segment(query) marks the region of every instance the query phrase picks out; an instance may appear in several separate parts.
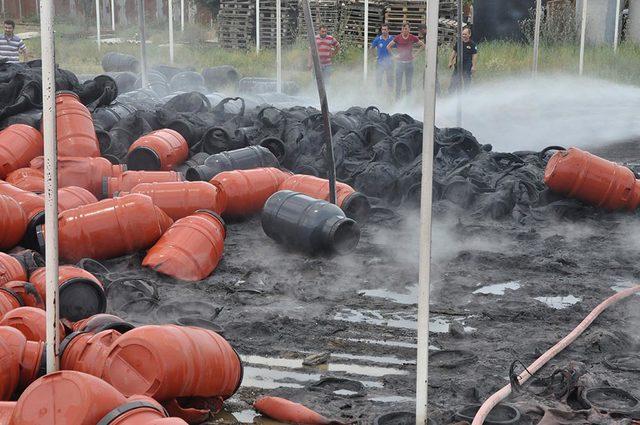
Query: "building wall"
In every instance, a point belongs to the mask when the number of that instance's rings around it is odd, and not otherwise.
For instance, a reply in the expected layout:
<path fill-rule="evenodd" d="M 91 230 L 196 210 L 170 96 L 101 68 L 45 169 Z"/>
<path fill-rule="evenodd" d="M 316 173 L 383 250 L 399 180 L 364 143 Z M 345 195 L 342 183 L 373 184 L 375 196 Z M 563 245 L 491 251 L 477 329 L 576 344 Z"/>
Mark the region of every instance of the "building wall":
<path fill-rule="evenodd" d="M 615 30 L 616 0 L 589 0 L 587 5 L 586 40 L 588 44 L 613 44 Z M 579 29 L 581 27 L 583 0 L 576 0 L 576 20 Z"/>

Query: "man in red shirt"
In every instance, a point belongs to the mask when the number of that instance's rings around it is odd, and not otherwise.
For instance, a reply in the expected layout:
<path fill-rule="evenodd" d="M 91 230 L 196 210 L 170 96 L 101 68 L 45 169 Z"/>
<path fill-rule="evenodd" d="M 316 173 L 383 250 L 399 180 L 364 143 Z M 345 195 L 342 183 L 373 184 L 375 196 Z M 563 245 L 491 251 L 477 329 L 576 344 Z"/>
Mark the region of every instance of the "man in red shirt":
<path fill-rule="evenodd" d="M 391 54 L 392 48 L 397 47 L 398 54 L 393 56 L 397 63 L 396 68 L 396 95 L 399 100 L 402 90 L 403 75 L 406 82 L 406 91 L 408 95 L 411 92 L 414 67 L 413 64 L 414 57 L 413 50 L 414 45 L 418 45 L 420 51 L 425 45 L 417 36 L 410 34 L 410 27 L 408 23 L 404 23 L 400 35 L 395 36 L 393 41 L 386 47 Z"/>
<path fill-rule="evenodd" d="M 332 58 L 340 51 L 340 43 L 332 36 L 327 34 L 327 26 L 321 25 L 319 29 L 319 34 L 317 35 L 315 40 L 318 51 L 318 55 L 320 60 L 321 71 L 326 83 L 329 80 L 332 69 Z M 312 69 L 312 61 L 311 56 L 309 53 L 308 68 Z"/>

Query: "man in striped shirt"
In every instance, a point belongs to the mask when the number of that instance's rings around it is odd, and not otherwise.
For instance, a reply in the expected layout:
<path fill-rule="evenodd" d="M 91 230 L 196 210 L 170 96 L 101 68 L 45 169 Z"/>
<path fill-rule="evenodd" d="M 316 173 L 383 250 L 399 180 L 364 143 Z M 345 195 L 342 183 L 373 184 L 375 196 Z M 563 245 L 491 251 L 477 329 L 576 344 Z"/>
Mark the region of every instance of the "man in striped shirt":
<path fill-rule="evenodd" d="M 25 44 L 21 39 L 14 34 L 15 26 L 15 22 L 11 20 L 4 20 L 4 33 L 2 37 L 0 37 L 0 60 L 6 59 L 5 60 L 10 63 L 19 63 L 21 54 L 26 60 L 27 50 Z"/>
<path fill-rule="evenodd" d="M 340 43 L 332 36 L 327 34 L 327 26 L 321 25 L 319 29 L 319 33 L 316 37 L 316 46 L 317 46 L 321 69 L 325 82 L 328 82 L 332 69 L 332 58 L 340 51 Z M 309 56 L 308 68 L 311 69 L 312 63 L 310 55 Z"/>

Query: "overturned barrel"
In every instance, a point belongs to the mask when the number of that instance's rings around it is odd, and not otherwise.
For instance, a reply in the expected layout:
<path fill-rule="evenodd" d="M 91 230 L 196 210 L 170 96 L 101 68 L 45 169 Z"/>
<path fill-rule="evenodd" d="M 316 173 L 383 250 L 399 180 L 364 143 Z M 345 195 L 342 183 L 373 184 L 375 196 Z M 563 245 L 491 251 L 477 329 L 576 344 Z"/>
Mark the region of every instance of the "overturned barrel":
<path fill-rule="evenodd" d="M 25 168 L 21 168 L 10 173 L 6 178 L 6 182 L 16 187 L 25 191 L 37 193 L 44 193 L 44 175 L 42 171 L 27 167 Z"/>
<path fill-rule="evenodd" d="M 27 272 L 24 266 L 20 261 L 8 254 L 0 252 L 0 285 L 3 285 L 9 282 L 14 281 L 27 281 Z"/>
<path fill-rule="evenodd" d="M 60 365 L 62 370 L 73 370 L 89 374 L 94 376 L 101 377 L 108 352 L 121 333 L 115 330 L 106 330 L 95 333 L 81 332 L 73 332 L 61 341 L 60 348 Z"/>
<path fill-rule="evenodd" d="M 18 330 L 25 336 L 28 341 L 34 341 L 38 342 L 46 340 L 46 314 L 44 310 L 37 308 L 25 306 L 21 306 L 10 311 L 5 314 L 0 321 L 0 326 L 7 326 L 12 327 Z M 62 323 L 58 323 L 60 336 L 64 338 L 65 332 Z"/>
<path fill-rule="evenodd" d="M 180 173 L 172 171 L 127 171 L 117 176 L 109 178 L 104 178 L 102 185 L 102 193 L 103 197 L 111 197 L 118 192 L 128 192 L 138 184 L 145 183 L 176 182 L 183 181 L 183 175 Z"/>
<path fill-rule="evenodd" d="M 177 221 L 167 230 L 153 247 L 148 252 L 141 264 L 163 274 L 187 281 L 197 281 L 205 279 L 215 270 L 222 256 L 224 248 L 224 240 L 226 236 L 225 224 L 221 217 L 212 211 L 200 210 L 195 213 Z"/>
<path fill-rule="evenodd" d="M 45 309 L 44 301 L 35 288 L 35 285 L 29 282 L 19 281 L 10 281 L 0 286 L 0 296 L 2 291 L 10 294 L 16 298 L 20 304 L 20 306 L 28 306 L 43 309 Z M 0 308 L 0 317 L 2 316 L 2 312 Z"/>
<path fill-rule="evenodd" d="M 97 198 L 90 192 L 84 188 L 73 186 L 67 186 L 69 187 L 64 187 L 58 190 L 58 213 L 62 212 L 66 210 L 72 209 L 80 206 L 98 202 Z"/>
<path fill-rule="evenodd" d="M 138 193 L 146 195 L 152 199 L 153 203 L 165 212 L 170 217 L 174 220 L 177 220 L 190 215 L 201 209 L 211 210 L 219 214 L 222 213 L 223 207 L 219 188 L 207 182 L 194 181 L 194 182 L 181 181 L 182 182 L 140 183 L 131 189 L 130 193 Z"/>
<path fill-rule="evenodd" d="M 335 205 L 325 201 L 315 199 L 299 193 L 287 190 L 274 193 L 266 202 L 262 212 L 262 226 L 265 234 L 279 243 L 299 249 L 309 253 L 334 252 L 341 254 L 348 253 L 356 247 L 359 241 L 360 231 L 355 221 L 346 217 L 341 209 Z"/>
<path fill-rule="evenodd" d="M 216 175 L 210 182 L 220 190 L 220 202 L 224 217 L 244 217 L 259 213 L 267 199 L 278 190 L 279 187 L 290 174 L 275 168 L 258 168 L 247 170 L 236 170 L 223 172 Z"/>
<path fill-rule="evenodd" d="M 23 302 L 20 296 L 9 289 L 2 287 L 0 290 L 0 319 L 2 319 L 5 314 L 19 307 L 23 306 Z"/>
<path fill-rule="evenodd" d="M 134 170 L 159 171 L 167 171 L 171 170 L 187 160 L 189 153 L 189 147 L 186 140 L 181 134 L 174 130 L 168 129 L 161 129 L 145 135 L 138 139 L 130 146 L 127 157 L 127 165 L 129 169 Z"/>
<path fill-rule="evenodd" d="M 17 245 L 23 237 L 27 229 L 27 217 L 19 203 L 15 200 L 8 196 L 0 195 L 0 249 L 10 249 Z"/>
<path fill-rule="evenodd" d="M 129 253 L 148 248 L 156 242 L 164 232 L 174 222 L 162 210 L 155 206 L 148 196 L 140 194 L 131 194 L 118 198 L 108 199 L 92 204 L 65 211 L 59 215 L 59 243 L 60 257 L 70 262 L 76 262 L 83 258 L 104 259 L 113 258 Z M 44 252 L 44 236 L 46 229 L 43 225 L 37 229 L 41 252 Z"/>
<path fill-rule="evenodd" d="M 336 182 L 336 203 L 344 212 L 346 216 L 360 223 L 366 221 L 370 209 L 370 205 L 367 197 L 363 194 L 358 192 L 346 183 Z M 329 201 L 330 192 L 328 180 L 312 176 L 299 174 L 290 176 L 280 185 L 279 190 L 289 190 L 307 195 L 314 198 Z"/>
<path fill-rule="evenodd" d="M 196 180 L 208 181 L 216 175 L 224 171 L 239 170 L 267 167 L 279 167 L 278 161 L 271 151 L 261 146 L 252 146 L 244 148 L 225 152 L 209 156 L 203 165 L 194 167 L 187 170 L 186 175 L 186 179 L 190 181 L 198 181 Z"/>
<path fill-rule="evenodd" d="M 87 271 L 74 266 L 64 265 L 59 267 L 58 287 L 59 289 L 59 302 L 60 317 L 68 320 L 74 322 L 87 318 L 100 313 L 104 313 L 106 309 L 106 295 L 102 284 L 94 275 Z M 30 278 L 30 282 L 34 285 L 41 298 L 46 301 L 46 289 L 45 268 L 43 267 L 33 272 Z"/>
<path fill-rule="evenodd" d="M 44 223 L 44 199 L 40 196 L 34 193 L 25 191 L 14 186 L 6 182 L 0 180 L 0 195 L 4 195 L 13 198 L 20 205 L 26 216 L 28 223 L 23 246 L 31 247 L 35 246 L 35 230 L 38 225 Z"/>
<path fill-rule="evenodd" d="M 640 180 L 636 179 L 634 173 L 628 168 L 573 147 L 569 149 L 556 152 L 549 161 L 545 169 L 544 180 L 548 187 L 556 192 L 608 210 L 623 210 L 634 211 L 640 204 Z"/>
<path fill-rule="evenodd" d="M 108 52 L 103 56 L 101 64 L 104 71 L 107 72 L 134 72 L 136 73 L 140 71 L 140 65 L 139 61 L 135 56 L 114 52 Z"/>
<path fill-rule="evenodd" d="M 35 157 L 43 154 L 44 145 L 41 133 L 36 129 L 30 126 L 22 124 L 13 124 L 0 132 L 0 179 L 5 179 L 8 174 L 20 168 L 28 166 L 29 162 Z"/>
<path fill-rule="evenodd" d="M 75 93 L 68 91 L 59 91 L 56 96 L 56 121 L 58 153 L 59 156 L 76 157 L 96 157 L 100 156 L 99 144 L 96 135 L 92 117 L 89 111 L 80 101 L 78 97 Z"/>
<path fill-rule="evenodd" d="M 97 314 L 73 323 L 72 328 L 74 332 L 85 332 L 93 334 L 107 330 L 115 330 L 120 333 L 124 333 L 134 328 L 135 326 L 119 317 L 114 315 L 101 313 L 102 314 Z"/>

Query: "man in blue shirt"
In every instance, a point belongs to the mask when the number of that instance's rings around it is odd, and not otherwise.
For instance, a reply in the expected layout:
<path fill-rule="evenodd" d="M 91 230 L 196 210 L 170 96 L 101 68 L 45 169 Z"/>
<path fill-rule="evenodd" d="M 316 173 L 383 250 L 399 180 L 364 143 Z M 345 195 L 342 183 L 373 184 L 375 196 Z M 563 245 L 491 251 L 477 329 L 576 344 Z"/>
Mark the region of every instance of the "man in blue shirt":
<path fill-rule="evenodd" d="M 385 72 L 386 74 L 386 83 L 389 90 L 393 90 L 394 70 L 393 59 L 386 47 L 393 41 L 394 37 L 389 34 L 389 28 L 388 24 L 383 24 L 381 28 L 381 35 L 379 35 L 371 42 L 371 48 L 377 48 L 377 58 L 376 81 L 378 87 L 381 88 Z"/>

